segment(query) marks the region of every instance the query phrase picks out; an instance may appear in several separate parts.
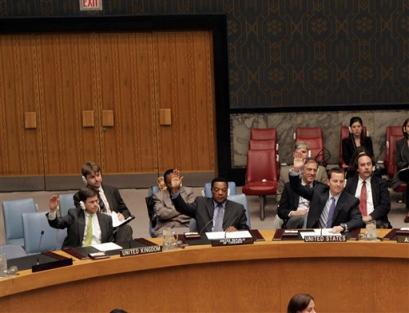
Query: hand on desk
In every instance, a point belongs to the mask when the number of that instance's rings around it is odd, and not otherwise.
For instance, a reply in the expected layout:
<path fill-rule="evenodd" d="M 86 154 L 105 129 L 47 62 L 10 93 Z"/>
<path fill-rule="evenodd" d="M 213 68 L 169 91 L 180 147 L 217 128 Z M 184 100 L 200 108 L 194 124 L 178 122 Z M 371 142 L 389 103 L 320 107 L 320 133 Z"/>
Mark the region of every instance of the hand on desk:
<path fill-rule="evenodd" d="M 226 228 L 225 231 L 226 232 L 233 232 L 238 230 L 233 226 L 230 226 Z"/>
<path fill-rule="evenodd" d="M 334 226 L 332 229 L 332 233 L 340 233 L 345 229 L 341 226 Z"/>

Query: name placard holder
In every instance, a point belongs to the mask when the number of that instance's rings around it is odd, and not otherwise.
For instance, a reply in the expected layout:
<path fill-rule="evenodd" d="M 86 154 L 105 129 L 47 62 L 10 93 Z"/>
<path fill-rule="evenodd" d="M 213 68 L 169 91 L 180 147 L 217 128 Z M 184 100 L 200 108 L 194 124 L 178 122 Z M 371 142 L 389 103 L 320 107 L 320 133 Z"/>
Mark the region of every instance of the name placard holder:
<path fill-rule="evenodd" d="M 162 246 L 155 245 L 153 246 L 140 247 L 136 248 L 124 249 L 120 251 L 120 255 L 121 257 L 132 256 L 137 255 L 154 253 L 161 252 L 162 250 Z"/>
<path fill-rule="evenodd" d="M 304 236 L 304 242 L 345 242 L 347 241 L 347 237 L 344 235 L 340 235 L 342 236 Z"/>
<path fill-rule="evenodd" d="M 213 240 L 211 241 L 211 245 L 214 246 L 227 246 L 238 245 L 253 244 L 254 242 L 254 238 L 223 238 L 225 239 Z"/>

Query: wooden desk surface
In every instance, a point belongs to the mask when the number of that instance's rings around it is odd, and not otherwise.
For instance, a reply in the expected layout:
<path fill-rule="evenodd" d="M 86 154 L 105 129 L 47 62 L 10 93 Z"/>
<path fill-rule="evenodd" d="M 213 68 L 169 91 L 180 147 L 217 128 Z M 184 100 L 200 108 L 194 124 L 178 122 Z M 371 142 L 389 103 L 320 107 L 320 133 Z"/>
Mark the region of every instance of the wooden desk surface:
<path fill-rule="evenodd" d="M 283 312 L 290 297 L 296 292 L 307 292 L 314 295 L 320 312 L 409 312 L 409 245 L 383 241 L 353 241 L 345 243 L 307 243 L 296 241 L 271 242 L 274 231 L 261 231 L 266 241 L 250 245 L 223 247 L 195 246 L 160 253 L 126 257 L 115 256 L 102 260 L 75 260 L 72 266 L 34 273 L 29 270 L 19 272 L 18 276 L 0 280 L 0 311 L 10 312 L 108 312 L 115 307 L 121 307 L 131 312 L 272 312 Z M 83 295 L 94 295 L 98 296 L 91 302 Z M 159 244 L 162 239 L 152 239 Z"/>

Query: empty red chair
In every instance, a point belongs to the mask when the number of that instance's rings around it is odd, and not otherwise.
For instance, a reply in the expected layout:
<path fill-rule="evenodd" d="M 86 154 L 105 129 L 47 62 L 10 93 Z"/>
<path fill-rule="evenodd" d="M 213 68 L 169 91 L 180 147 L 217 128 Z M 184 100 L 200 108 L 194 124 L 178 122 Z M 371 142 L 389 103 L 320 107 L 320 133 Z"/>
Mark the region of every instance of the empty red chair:
<path fill-rule="evenodd" d="M 309 147 L 311 152 L 311 157 L 316 159 L 318 161 L 324 161 L 324 148 L 322 128 L 318 127 L 297 127 L 294 138 L 297 142 L 301 141 L 307 143 Z"/>
<path fill-rule="evenodd" d="M 389 126 L 386 130 L 386 148 L 385 153 L 384 164 L 387 174 L 392 179 L 397 171 L 396 158 L 396 142 L 403 138 L 402 130 L 402 126 Z M 396 189 L 395 187 L 395 191 L 399 192 L 403 192 L 406 188 L 406 184 L 402 183 Z"/>
<path fill-rule="evenodd" d="M 274 140 L 255 140 L 251 139 L 249 143 L 249 150 L 255 150 L 276 149 L 276 141 Z"/>
<path fill-rule="evenodd" d="M 255 140 L 274 140 L 276 143 L 277 141 L 276 128 L 252 128 L 251 131 L 250 135 L 250 139 Z"/>
<path fill-rule="evenodd" d="M 256 195 L 260 197 L 260 217 L 263 221 L 265 217 L 265 201 L 267 195 L 276 195 L 278 183 L 277 180 L 277 171 L 276 154 L 274 149 L 268 149 L 264 150 L 248 150 L 247 163 L 246 182 L 242 190 L 245 195 Z"/>

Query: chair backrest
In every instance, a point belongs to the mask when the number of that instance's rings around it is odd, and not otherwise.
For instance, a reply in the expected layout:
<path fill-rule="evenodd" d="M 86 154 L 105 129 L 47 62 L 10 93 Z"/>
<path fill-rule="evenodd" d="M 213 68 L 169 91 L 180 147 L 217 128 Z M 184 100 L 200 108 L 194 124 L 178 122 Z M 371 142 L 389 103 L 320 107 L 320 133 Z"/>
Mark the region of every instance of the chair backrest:
<path fill-rule="evenodd" d="M 209 182 L 205 184 L 203 191 L 205 197 L 212 198 L 211 185 L 211 183 Z M 229 181 L 228 184 L 228 195 L 235 195 L 236 193 L 236 183 L 232 181 Z"/>
<path fill-rule="evenodd" d="M 21 199 L 15 200 L 3 201 L 3 213 L 5 229 L 6 237 L 6 244 L 13 244 L 24 245 L 24 233 L 22 215 L 24 213 L 37 212 L 37 206 L 35 203 L 33 198 L 29 198 L 25 199 Z"/>
<path fill-rule="evenodd" d="M 396 161 L 396 142 L 403 138 L 402 127 L 400 126 L 388 126 L 386 129 L 386 148 L 385 152 L 384 165 L 386 169 L 387 173 L 389 177 L 393 177 L 397 170 Z"/>
<path fill-rule="evenodd" d="M 5 244 L 7 245 L 1 245 L 0 248 L 0 254 L 1 254 L 5 255 L 7 260 L 12 259 L 18 258 L 26 256 L 26 253 L 22 247 L 23 246 L 17 245 L 9 245 Z"/>
<path fill-rule="evenodd" d="M 74 208 L 75 208 L 74 199 L 73 200 L 74 193 L 70 193 L 68 194 L 60 194 L 59 197 L 60 204 L 59 205 L 61 217 L 67 214 L 69 209 Z"/>
<path fill-rule="evenodd" d="M 315 158 L 319 161 L 324 161 L 324 155 L 323 151 L 324 147 L 323 134 L 321 127 L 297 127 L 295 134 L 295 138 L 294 138 L 297 142 L 302 141 L 309 145 L 311 153 L 311 157 Z"/>
<path fill-rule="evenodd" d="M 277 168 L 276 155 L 274 150 L 249 150 L 247 156 L 247 160 L 246 181 L 249 182 L 266 180 L 269 181 L 277 181 Z"/>
<path fill-rule="evenodd" d="M 244 206 L 247 220 L 247 224 L 251 229 L 251 223 L 249 211 L 248 207 L 247 198 L 245 194 L 235 194 L 237 195 L 232 195 L 227 198 L 230 200 L 241 204 Z"/>
<path fill-rule="evenodd" d="M 276 145 L 276 141 L 271 139 L 269 140 L 255 140 L 251 139 L 249 143 L 249 149 L 252 150 L 256 150 L 273 149 L 277 149 Z"/>
<path fill-rule="evenodd" d="M 151 185 L 153 186 L 149 187 L 148 191 L 148 195 L 147 195 L 148 197 L 153 195 L 155 193 L 159 191 L 159 187 L 155 185 Z"/>
<path fill-rule="evenodd" d="M 272 140 L 277 141 L 277 139 L 276 128 L 252 128 L 251 131 L 250 135 L 250 139 L 255 140 Z"/>
<path fill-rule="evenodd" d="M 63 241 L 67 234 L 66 229 L 55 229 L 49 226 L 45 212 L 37 212 L 33 213 L 24 213 L 22 217 L 23 221 L 24 233 L 24 248 L 27 253 L 39 253 L 43 251 L 61 249 Z"/>

